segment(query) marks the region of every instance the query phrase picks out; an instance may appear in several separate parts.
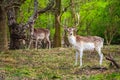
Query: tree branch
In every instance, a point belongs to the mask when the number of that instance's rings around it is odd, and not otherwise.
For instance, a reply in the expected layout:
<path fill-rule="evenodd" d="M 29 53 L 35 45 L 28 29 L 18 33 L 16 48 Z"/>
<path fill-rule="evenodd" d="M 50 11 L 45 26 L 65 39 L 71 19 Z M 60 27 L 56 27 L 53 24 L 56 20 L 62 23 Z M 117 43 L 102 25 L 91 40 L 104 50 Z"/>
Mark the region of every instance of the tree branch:
<path fill-rule="evenodd" d="M 20 7 L 21 4 L 16 2 L 13 2 L 13 3 L 6 5 L 5 8 L 7 10 L 14 7 Z"/>
<path fill-rule="evenodd" d="M 48 3 L 47 7 L 43 8 L 45 9 L 39 10 L 38 9 L 38 4 L 37 0 L 34 0 L 34 11 L 33 15 L 29 18 L 28 23 L 32 23 L 30 22 L 34 23 L 35 20 L 38 16 L 39 15 L 43 13 L 44 13 L 52 8 L 54 4 L 54 0 L 50 0 L 50 3 Z"/>
<path fill-rule="evenodd" d="M 6 0 L 8 1 L 4 1 L 3 5 L 4 5 L 6 10 L 9 10 L 11 8 L 18 7 L 22 6 L 20 5 L 22 4 L 27 0 L 18 0 L 20 1 L 12 0 Z"/>
<path fill-rule="evenodd" d="M 107 56 L 106 55 L 106 60 L 107 60 L 113 63 L 118 70 L 120 67 L 116 62 L 111 55 Z"/>
<path fill-rule="evenodd" d="M 50 4 L 49 2 L 47 7 L 43 9 L 38 11 L 38 14 L 40 14 L 44 13 L 52 8 L 54 4 L 54 0 L 50 0 Z"/>

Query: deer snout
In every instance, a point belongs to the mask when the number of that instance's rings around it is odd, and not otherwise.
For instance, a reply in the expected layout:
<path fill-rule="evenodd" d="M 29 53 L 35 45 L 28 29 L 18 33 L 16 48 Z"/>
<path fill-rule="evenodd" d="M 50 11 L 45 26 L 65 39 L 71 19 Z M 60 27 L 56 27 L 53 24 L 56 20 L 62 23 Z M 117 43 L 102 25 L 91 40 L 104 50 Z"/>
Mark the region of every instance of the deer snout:
<path fill-rule="evenodd" d="M 69 34 L 72 35 L 72 33 Z"/>

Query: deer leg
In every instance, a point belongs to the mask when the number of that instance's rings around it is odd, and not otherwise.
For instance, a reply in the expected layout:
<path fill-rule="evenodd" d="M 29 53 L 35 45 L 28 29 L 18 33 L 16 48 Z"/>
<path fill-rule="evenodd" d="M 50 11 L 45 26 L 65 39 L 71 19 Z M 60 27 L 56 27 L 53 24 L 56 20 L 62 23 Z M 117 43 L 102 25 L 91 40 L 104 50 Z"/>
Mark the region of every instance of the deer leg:
<path fill-rule="evenodd" d="M 49 44 L 48 48 L 50 49 L 51 47 L 51 43 L 52 42 L 48 41 L 48 46 Z"/>
<path fill-rule="evenodd" d="M 28 49 L 30 49 L 31 45 L 33 40 L 31 38 L 29 44 Z"/>
<path fill-rule="evenodd" d="M 35 45 L 35 49 L 37 49 L 38 43 L 38 39 L 36 39 Z"/>
<path fill-rule="evenodd" d="M 75 65 L 77 65 L 78 59 L 78 51 L 76 49 L 76 56 L 75 61 Z"/>
<path fill-rule="evenodd" d="M 49 39 L 49 37 L 46 38 L 47 42 L 47 46 L 49 50 L 51 47 L 51 43 Z"/>
<path fill-rule="evenodd" d="M 98 48 L 96 49 L 100 57 L 100 59 L 99 64 L 102 65 L 103 55 L 101 51 L 101 48 Z"/>
<path fill-rule="evenodd" d="M 40 48 L 43 48 L 44 43 L 43 45 L 42 40 L 38 41 L 40 42 Z"/>
<path fill-rule="evenodd" d="M 82 66 L 82 62 L 83 50 L 80 50 L 80 68 Z"/>

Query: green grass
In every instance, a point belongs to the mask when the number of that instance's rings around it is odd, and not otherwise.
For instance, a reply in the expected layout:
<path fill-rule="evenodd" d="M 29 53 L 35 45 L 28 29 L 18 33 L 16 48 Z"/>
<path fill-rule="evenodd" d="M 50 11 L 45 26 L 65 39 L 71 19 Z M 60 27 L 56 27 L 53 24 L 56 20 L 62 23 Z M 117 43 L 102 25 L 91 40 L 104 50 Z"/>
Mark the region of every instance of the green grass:
<path fill-rule="evenodd" d="M 109 61 L 106 61 L 104 57 L 102 68 L 103 67 L 107 67 L 109 69 L 107 70 L 91 70 L 90 68 L 95 66 L 99 66 L 99 58 L 98 54 L 85 52 L 83 58 L 83 65 L 80 69 L 79 64 L 78 66 L 74 66 L 75 56 L 75 51 L 71 48 L 54 48 L 49 50 L 47 49 L 43 49 L 33 50 L 35 49 L 29 50 L 11 50 L 3 52 L 0 52 L 0 79 L 3 78 L 5 78 L 5 80 L 120 80 L 120 71 L 118 68 L 117 70 L 113 67 L 114 68 L 109 68 Z M 120 53 L 120 46 L 112 46 L 108 47 L 105 46 L 103 50 L 104 54 L 108 55 L 107 54 L 111 53 L 116 61 L 119 63 L 120 63 L 120 57 L 119 59 Z"/>

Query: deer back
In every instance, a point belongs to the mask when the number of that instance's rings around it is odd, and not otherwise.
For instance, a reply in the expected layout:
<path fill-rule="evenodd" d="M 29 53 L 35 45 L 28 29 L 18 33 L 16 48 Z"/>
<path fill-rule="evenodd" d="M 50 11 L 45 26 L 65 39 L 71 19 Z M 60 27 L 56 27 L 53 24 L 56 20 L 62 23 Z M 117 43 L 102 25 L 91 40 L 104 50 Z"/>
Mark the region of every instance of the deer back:
<path fill-rule="evenodd" d="M 50 31 L 48 29 L 38 28 L 39 29 L 34 29 L 34 37 L 39 38 L 37 39 L 42 39 L 47 38 L 45 37 L 50 35 Z"/>
<path fill-rule="evenodd" d="M 94 44 L 96 47 L 101 45 L 102 47 L 103 45 L 104 39 L 100 37 L 96 36 L 88 36 L 84 37 L 82 36 L 76 35 L 76 42 L 81 43 L 79 42 L 88 43 L 94 43 Z"/>

